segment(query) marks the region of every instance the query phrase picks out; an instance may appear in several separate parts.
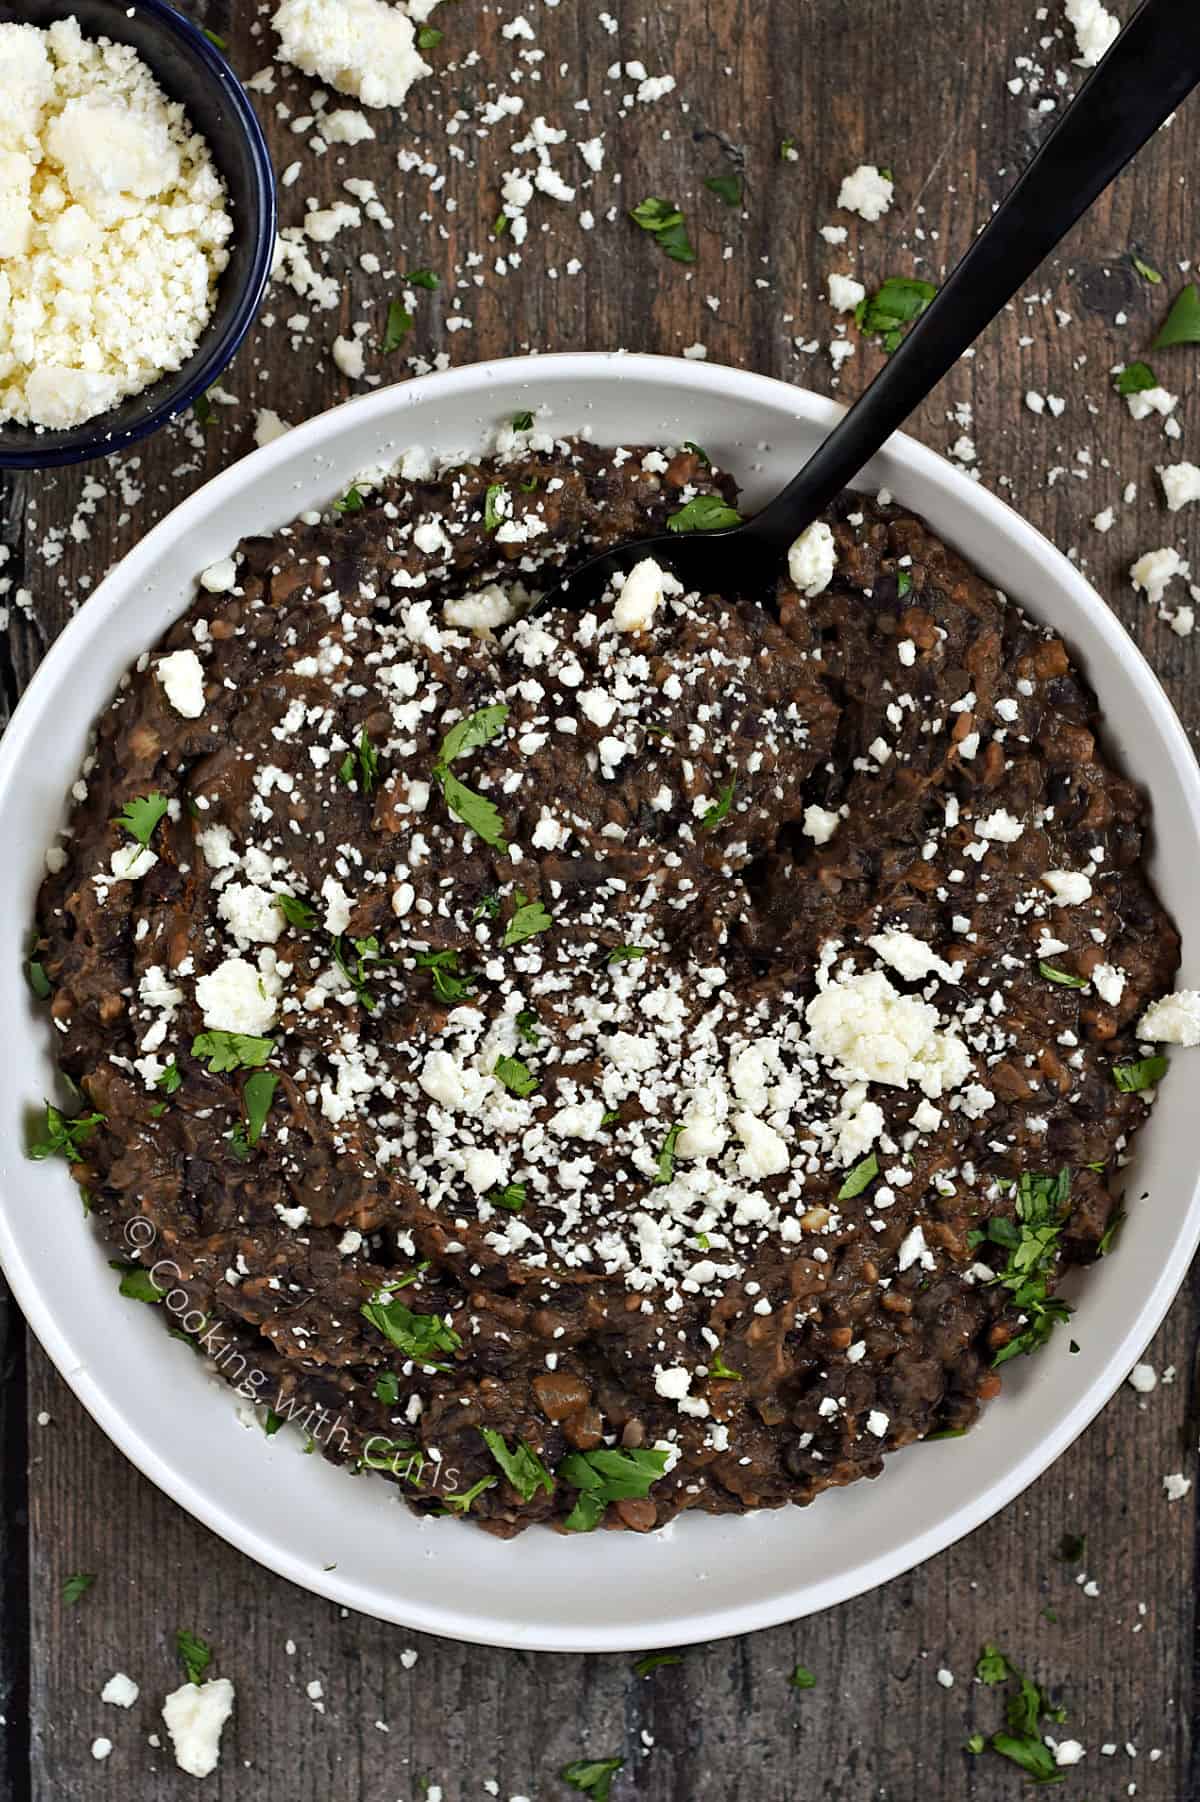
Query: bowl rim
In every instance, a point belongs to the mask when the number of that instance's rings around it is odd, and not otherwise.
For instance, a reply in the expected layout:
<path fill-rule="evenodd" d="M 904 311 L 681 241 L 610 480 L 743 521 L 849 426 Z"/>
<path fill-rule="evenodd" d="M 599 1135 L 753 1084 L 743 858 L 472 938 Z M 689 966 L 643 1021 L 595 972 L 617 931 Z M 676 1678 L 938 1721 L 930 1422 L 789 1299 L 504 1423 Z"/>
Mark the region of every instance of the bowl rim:
<path fill-rule="evenodd" d="M 1170 1307 L 1200 1240 L 1200 1171 L 1196 1172 L 1172 1248 L 1108 1351 L 1052 1426 L 1011 1468 L 983 1481 L 951 1514 L 907 1535 L 901 1546 L 863 1557 L 851 1573 L 783 1585 L 768 1598 L 704 1608 L 701 1602 L 660 1622 L 617 1626 L 537 1625 L 533 1639 L 512 1621 L 453 1602 L 435 1607 L 401 1598 L 334 1570 L 321 1570 L 237 1514 L 220 1493 L 219 1478 L 208 1491 L 180 1475 L 115 1393 L 77 1363 L 57 1309 L 28 1266 L 10 1225 L 7 1194 L 0 1208 L 0 1263 L 28 1323 L 77 1398 L 120 1451 L 173 1500 L 222 1538 L 279 1575 L 342 1606 L 416 1630 L 481 1644 L 560 1652 L 610 1652 L 695 1643 L 776 1625 L 838 1604 L 905 1573 L 966 1535 L 1007 1505 L 1058 1458 L 1116 1392 Z M 845 409 L 828 398 L 749 371 L 669 357 L 609 352 L 567 352 L 492 360 L 429 375 L 353 398 L 305 422 L 213 477 L 177 506 L 108 573 L 47 653 L 13 715 L 0 747 L 0 818 L 27 758 L 37 756 L 35 707 L 43 691 L 55 692 L 113 611 L 128 603 L 144 584 L 144 570 L 187 524 L 215 514 L 224 498 L 299 456 L 321 452 L 323 440 L 353 413 L 365 427 L 385 421 L 401 432 L 409 409 L 464 390 L 484 403 L 493 384 L 536 383 L 547 374 L 583 379 L 607 363 L 613 378 L 678 389 L 682 399 L 701 388 L 777 411 L 784 401 L 797 417 L 831 430 Z M 900 432 L 884 447 L 925 483 L 958 500 L 1054 565 L 1059 585 L 1068 589 L 1090 627 L 1117 654 L 1173 753 L 1195 841 L 1200 845 L 1200 765 L 1159 680 L 1110 609 L 1074 564 L 1005 501 L 976 483 L 934 451 Z M 328 466 L 330 492 L 357 472 Z M 468 1533 L 467 1522 L 438 1523 Z"/>
<path fill-rule="evenodd" d="M 203 334 L 196 354 L 201 357 L 190 377 L 170 389 L 148 414 L 121 430 L 104 431 L 105 412 L 75 427 L 48 430 L 31 449 L 5 449 L 5 425 L 0 422 L 0 469 L 55 469 L 91 459 L 105 458 L 146 439 L 191 404 L 213 384 L 236 355 L 262 303 L 271 274 L 277 233 L 278 213 L 274 167 L 264 132 L 244 87 L 227 60 L 200 26 L 165 0 L 138 0 L 138 13 L 149 15 L 197 56 L 228 99 L 231 119 L 248 143 L 253 176 L 254 250 L 238 302 L 223 330 L 202 355 Z M 210 142 L 210 154 L 220 168 L 216 151 Z M 170 374 L 157 379 L 170 382 Z"/>

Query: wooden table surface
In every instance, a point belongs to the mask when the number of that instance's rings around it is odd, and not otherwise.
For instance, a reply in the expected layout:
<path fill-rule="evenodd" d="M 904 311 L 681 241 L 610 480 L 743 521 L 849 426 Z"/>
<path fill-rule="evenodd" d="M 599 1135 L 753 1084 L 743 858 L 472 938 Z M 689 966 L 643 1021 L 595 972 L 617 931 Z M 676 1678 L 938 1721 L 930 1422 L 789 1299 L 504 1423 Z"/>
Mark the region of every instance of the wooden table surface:
<path fill-rule="evenodd" d="M 193 1796 L 196 1784 L 149 1744 L 163 1694 L 178 1681 L 172 1638 L 179 1625 L 205 1636 L 238 1692 L 220 1767 L 202 1791 L 225 1802 L 414 1802 L 437 1784 L 445 1800 L 569 1797 L 558 1769 L 577 1756 L 625 1757 L 613 1802 L 848 1802 L 1016 1796 L 1023 1782 L 1013 1765 L 963 1752 L 969 1733 L 999 1726 L 1000 1698 L 970 1677 L 982 1643 L 994 1640 L 1070 1703 L 1069 1731 L 1089 1748 L 1063 1792 L 1089 1802 L 1200 1797 L 1194 1741 L 1196 1495 L 1168 1504 L 1162 1475 L 1195 1470 L 1193 1363 L 1200 1285 L 1192 1278 L 1147 1356 L 1178 1375 L 1144 1398 L 1125 1385 L 1077 1444 L 1003 1515 L 888 1588 L 798 1624 L 687 1650 L 680 1663 L 638 1678 L 630 1658 L 523 1655 L 443 1642 L 346 1614 L 263 1571 L 204 1530 L 135 1472 L 86 1417 L 12 1310 L 1 1314 L 4 1448 L 0 1612 L 0 1794 L 39 1799 Z M 404 114 L 372 112 L 376 140 L 315 155 L 309 144 L 313 84 L 286 69 L 256 101 L 279 169 L 300 165 L 280 194 L 283 223 L 298 224 L 310 197 L 327 206 L 347 177 L 372 179 L 393 229 L 369 220 L 327 246 L 341 304 L 321 312 L 282 287 L 221 386 L 233 397 L 203 434 L 190 420 L 122 459 L 0 484 L 0 543 L 10 548 L 3 692 L 10 707 L 58 630 L 106 569 L 173 505 L 253 446 L 256 408 L 297 422 L 360 389 L 333 365 L 331 341 L 365 320 L 368 375 L 399 381 L 411 367 L 378 351 L 383 315 L 405 269 L 434 268 L 442 287 L 420 296 L 411 354 L 456 363 L 525 349 L 623 348 L 676 354 L 700 342 L 710 357 L 850 398 L 879 366 L 879 352 L 863 344 L 835 382 L 827 273 L 942 275 L 1003 192 L 1079 78 L 1057 0 L 1040 19 L 1031 0 L 721 0 L 613 8 L 620 30 L 574 1 L 525 0 L 534 40 L 501 34 L 519 0 L 461 0 L 434 15 L 445 36 Z M 1174 543 L 1200 569 L 1200 512 L 1164 513 L 1153 467 L 1194 450 L 1200 419 L 1194 347 L 1155 358 L 1161 380 L 1180 396 L 1181 442 L 1165 441 L 1159 419 L 1133 423 L 1107 372 L 1144 351 L 1197 243 L 1193 171 L 1200 156 L 1200 103 L 1192 102 L 1158 138 L 912 424 L 935 450 L 973 440 L 978 475 L 1082 563 L 1156 669 L 1189 728 L 1200 726 L 1200 636 L 1177 637 L 1129 587 L 1128 566 L 1144 550 Z M 519 267 L 496 272 L 498 186 L 531 114 L 569 131 L 555 162 L 582 188 L 573 205 L 538 196 Z M 245 79 L 270 62 L 268 18 L 233 0 L 192 0 Z M 692 268 L 667 260 L 624 212 L 649 193 L 683 205 L 699 255 Z M 835 210 L 840 177 L 862 160 L 894 169 L 897 203 L 876 225 Z M 650 104 L 621 105 L 637 81 L 606 74 L 617 58 L 676 76 L 676 91 Z M 525 96 L 525 119 L 479 132 L 481 103 L 501 92 Z M 119 1668 L 142 1685 L 130 1714 L 100 1703 L 100 1687 Z M 702 182 L 744 166 L 745 209 L 729 209 Z M 604 132 L 605 167 L 592 178 L 570 142 Z M 67 1574 L 96 1572 L 94 1589 L 72 1609 L 60 1597 Z M 1088 1536 L 1082 1564 L 1059 1556 L 1064 1533 Z M 1023 399 L 1029 389 L 1066 401 L 1036 418 Z M 415 148 L 435 168 L 399 169 L 396 152 Z M 817 1677 L 802 1694 L 787 1683 L 798 1659 Z M 1160 286 L 1136 273 L 1131 253 L 1166 273 Z M 846 224 L 848 242 L 833 250 L 817 228 Z M 1117 523 L 1103 536 L 1090 521 L 1111 505 Z M 89 1749 L 101 1733 L 115 1744 L 104 1764 Z"/>

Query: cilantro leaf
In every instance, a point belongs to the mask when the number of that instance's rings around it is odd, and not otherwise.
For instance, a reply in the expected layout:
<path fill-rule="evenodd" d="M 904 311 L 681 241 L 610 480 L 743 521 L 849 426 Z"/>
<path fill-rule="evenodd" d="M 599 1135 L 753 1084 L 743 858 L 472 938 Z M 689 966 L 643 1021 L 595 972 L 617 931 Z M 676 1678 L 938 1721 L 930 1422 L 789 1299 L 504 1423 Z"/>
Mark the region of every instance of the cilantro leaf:
<path fill-rule="evenodd" d="M 532 429 L 533 423 L 533 413 L 527 410 L 515 414 L 510 421 L 511 428 L 515 431 L 527 431 Z"/>
<path fill-rule="evenodd" d="M 474 984 L 470 976 L 458 974 L 458 951 L 451 949 L 418 953 L 415 960 L 418 969 L 430 970 L 435 995 L 441 1000 L 456 1001 L 470 996 L 474 991 Z"/>
<path fill-rule="evenodd" d="M 417 35 L 417 46 L 420 51 L 435 48 L 443 41 L 444 33 L 439 29 L 427 25 L 420 28 Z"/>
<path fill-rule="evenodd" d="M 717 495 L 703 494 L 695 497 L 667 519 L 668 530 L 680 532 L 723 530 L 741 524 L 743 515 Z"/>
<path fill-rule="evenodd" d="M 207 1643 L 184 1628 L 176 1632 L 176 1647 L 188 1681 L 198 1685 L 202 1682 L 212 1659 L 211 1649 Z"/>
<path fill-rule="evenodd" d="M 67 1606 L 75 1606 L 96 1581 L 95 1573 L 78 1572 L 70 1575 L 65 1581 L 62 1588 L 62 1597 Z"/>
<path fill-rule="evenodd" d="M 301 898 L 285 894 L 274 895 L 274 903 L 279 907 L 288 923 L 299 930 L 310 930 L 318 924 L 318 916 L 316 910 L 311 904 Z"/>
<path fill-rule="evenodd" d="M 1131 263 L 1136 272 L 1145 280 L 1153 285 L 1161 285 L 1163 281 L 1163 275 L 1155 268 L 1136 255 L 1131 255 Z"/>
<path fill-rule="evenodd" d="M 501 732 L 508 718 L 509 708 L 505 703 L 497 703 L 479 709 L 456 723 L 444 736 L 437 760 L 437 769 L 449 766 L 460 757 L 488 743 Z"/>
<path fill-rule="evenodd" d="M 731 779 L 719 792 L 717 801 L 707 809 L 700 822 L 700 830 L 706 832 L 711 831 L 727 818 L 731 809 L 735 790 L 735 780 Z"/>
<path fill-rule="evenodd" d="M 669 1453 L 658 1449 L 625 1451 L 598 1449 L 594 1451 L 570 1454 L 559 1466 L 555 1475 L 581 1492 L 564 1525 L 568 1531 L 591 1531 L 599 1524 L 608 1503 L 615 1500 L 646 1497 L 653 1483 L 664 1474 Z"/>
<path fill-rule="evenodd" d="M 382 1289 L 360 1309 L 369 1323 L 403 1353 L 417 1363 L 444 1370 L 447 1366 L 437 1363 L 432 1355 L 436 1352 L 450 1353 L 458 1350 L 462 1343 L 459 1334 L 438 1315 L 423 1314 L 413 1311 L 387 1289 Z"/>
<path fill-rule="evenodd" d="M 343 496 L 335 500 L 332 504 L 334 511 L 340 514 L 344 514 L 363 510 L 365 504 L 361 491 L 353 483 Z"/>
<path fill-rule="evenodd" d="M 200 428 L 205 431 L 215 416 L 212 404 L 206 391 L 192 401 L 192 412 Z"/>
<path fill-rule="evenodd" d="M 1044 960 L 1039 960 L 1038 969 L 1043 978 L 1057 985 L 1075 989 L 1087 989 L 1088 979 L 1072 973 L 1061 970 Z"/>
<path fill-rule="evenodd" d="M 706 178 L 704 186 L 730 207 L 738 207 L 742 201 L 743 181 L 740 173 L 733 172 Z"/>
<path fill-rule="evenodd" d="M 645 1677 L 657 1669 L 682 1664 L 682 1653 L 664 1651 L 650 1653 L 637 1660 L 633 1666 L 634 1674 L 640 1677 Z"/>
<path fill-rule="evenodd" d="M 529 1502 L 540 1488 L 549 1495 L 553 1494 L 555 1485 L 553 1477 L 539 1456 L 521 1440 L 517 1440 L 515 1451 L 510 1451 L 504 1438 L 496 1429 L 482 1427 L 481 1434 L 493 1457 L 509 1482 L 525 1502 Z"/>
<path fill-rule="evenodd" d="M 632 944 L 622 944 L 614 947 L 608 952 L 607 962 L 611 965 L 642 959 L 648 955 L 648 948 Z"/>
<path fill-rule="evenodd" d="M 383 354 L 391 354 L 400 348 L 415 322 L 413 315 L 405 309 L 399 299 L 393 299 L 389 303 L 381 349 Z"/>
<path fill-rule="evenodd" d="M 1155 1055 L 1140 1060 L 1115 1064 L 1111 1067 L 1114 1085 L 1121 1093 L 1137 1093 L 1155 1085 L 1166 1075 L 1169 1060 L 1163 1055 Z"/>
<path fill-rule="evenodd" d="M 856 323 L 866 336 L 881 336 L 885 350 L 890 353 L 897 349 L 904 336 L 904 329 L 920 317 L 935 297 L 937 290 L 935 285 L 922 279 L 909 277 L 895 277 L 886 279 L 875 294 L 860 302 L 855 312 Z"/>
<path fill-rule="evenodd" d="M 149 1270 L 137 1264 L 127 1264 L 117 1260 L 110 1260 L 110 1267 L 120 1272 L 119 1293 L 122 1297 L 150 1304 L 159 1303 L 166 1291 L 154 1281 Z"/>
<path fill-rule="evenodd" d="M 30 989 L 37 998 L 43 1000 L 49 998 L 52 993 L 52 987 L 41 962 L 31 958 L 26 963 L 25 968 L 26 978 Z"/>
<path fill-rule="evenodd" d="M 524 1009 L 516 1016 L 516 1023 L 518 1035 L 522 1042 L 535 1045 L 540 1041 L 541 1031 L 536 1013 L 529 1009 Z"/>
<path fill-rule="evenodd" d="M 207 27 L 200 27 L 202 34 L 219 50 L 223 52 L 228 48 L 226 40 L 221 36 Z"/>
<path fill-rule="evenodd" d="M 1114 1245 L 1127 1216 L 1123 1208 L 1118 1207 L 1112 1214 L 1106 1224 L 1097 1245 L 1097 1256 L 1106 1256 L 1112 1249 Z"/>
<path fill-rule="evenodd" d="M 1069 1201 L 1070 1171 L 1066 1166 L 1055 1176 L 1022 1171 L 1016 1182 L 1016 1222 L 991 1218 L 987 1228 L 987 1240 L 1007 1247 L 1007 1262 L 992 1280 L 1009 1289 L 1012 1307 L 1025 1317 L 1025 1325 L 997 1353 L 992 1363 L 998 1366 L 1014 1356 L 1030 1354 L 1048 1341 L 1055 1325 L 1065 1321 L 1073 1311 L 1069 1305 L 1049 1293 L 1049 1281 L 1056 1268 Z"/>
<path fill-rule="evenodd" d="M 194 1036 L 191 1054 L 198 1059 L 208 1059 L 209 1072 L 216 1074 L 243 1068 L 256 1068 L 266 1064 L 275 1050 L 273 1039 L 232 1032 L 221 1029 L 213 1029 Z"/>
<path fill-rule="evenodd" d="M 467 1491 L 444 1495 L 442 1499 L 447 1509 L 464 1515 L 468 1512 L 473 1501 L 482 1493 L 498 1484 L 499 1479 L 493 1476 L 489 1476 L 480 1480 Z"/>
<path fill-rule="evenodd" d="M 1117 393 L 1124 396 L 1146 391 L 1158 387 L 1158 380 L 1154 373 L 1145 362 L 1137 361 L 1125 366 L 1117 376 L 1115 385 Z"/>
<path fill-rule="evenodd" d="M 435 771 L 448 809 L 486 844 L 506 854 L 508 848 L 501 815 L 493 802 L 487 797 L 469 788 L 449 771 L 444 769 Z"/>
<path fill-rule="evenodd" d="M 617 1757 L 603 1760 L 576 1760 L 563 1767 L 560 1776 L 572 1787 L 591 1796 L 594 1802 L 609 1802 L 612 1777 L 624 1766 L 624 1758 Z"/>
<path fill-rule="evenodd" d="M 395 1405 L 399 1398 L 399 1380 L 394 1372 L 389 1371 L 380 1374 L 376 1380 L 373 1389 L 374 1397 L 387 1405 Z"/>
<path fill-rule="evenodd" d="M 1200 342 L 1200 291 L 1194 283 L 1189 283 L 1176 298 L 1153 344 L 1152 349 L 1168 348 L 1175 345 Z"/>
<path fill-rule="evenodd" d="M 143 796 L 134 798 L 127 802 L 114 822 L 144 847 L 148 846 L 151 836 L 168 809 L 168 797 L 156 792 Z"/>
<path fill-rule="evenodd" d="M 696 252 L 689 238 L 683 214 L 673 204 L 656 197 L 649 197 L 630 211 L 630 216 L 636 224 L 653 236 L 659 247 L 674 260 L 689 264 L 696 262 Z"/>
<path fill-rule="evenodd" d="M 176 1093 L 182 1085 L 183 1077 L 176 1061 L 173 1056 L 164 1069 L 155 1079 L 155 1087 L 161 1090 L 164 1094 L 169 1095 Z"/>
<path fill-rule="evenodd" d="M 490 484 L 486 491 L 484 520 L 485 530 L 495 531 L 502 522 L 504 515 L 500 508 L 500 500 L 507 492 L 503 484 Z"/>
<path fill-rule="evenodd" d="M 527 1186 L 522 1183 L 509 1183 L 501 1189 L 494 1189 L 487 1194 L 486 1199 L 493 1205 L 515 1213 L 521 1212 L 527 1200 Z"/>
<path fill-rule="evenodd" d="M 708 1357 L 708 1367 L 710 1375 L 720 1380 L 727 1380 L 742 1381 L 742 1374 L 727 1366 L 719 1349 L 715 1349 Z"/>
<path fill-rule="evenodd" d="M 45 1105 L 46 1137 L 29 1144 L 28 1155 L 37 1162 L 60 1154 L 70 1163 L 84 1162 L 84 1156 L 81 1147 L 97 1125 L 105 1119 L 104 1113 L 94 1112 L 69 1118 L 48 1101 Z"/>
<path fill-rule="evenodd" d="M 378 778 L 379 762 L 365 725 L 363 725 L 357 745 L 347 754 L 339 768 L 339 778 L 348 786 L 356 786 L 364 796 L 370 796 Z"/>
<path fill-rule="evenodd" d="M 502 949 L 508 949 L 550 928 L 554 922 L 540 900 L 519 906 L 508 922 L 502 942 Z"/>
<path fill-rule="evenodd" d="M 335 961 L 361 1004 L 368 1012 L 374 1011 L 376 1003 L 368 985 L 368 974 L 366 966 L 370 963 L 391 964 L 397 960 L 382 955 L 378 939 L 375 935 L 350 940 L 350 944 L 354 957 L 353 965 L 348 955 L 345 941 L 341 935 L 335 935 L 331 940 L 331 948 Z"/>
<path fill-rule="evenodd" d="M 538 1082 L 524 1062 L 517 1058 L 501 1054 L 497 1060 L 493 1072 L 498 1079 L 511 1093 L 523 1098 L 534 1092 L 538 1086 Z"/>
<path fill-rule="evenodd" d="M 872 1151 L 857 1163 L 846 1176 L 837 1194 L 838 1202 L 851 1199 L 862 1193 L 876 1177 L 879 1172 L 877 1155 Z"/>
<path fill-rule="evenodd" d="M 817 1684 L 817 1678 L 809 1669 L 801 1664 L 797 1664 L 794 1669 L 789 1679 L 790 1687 L 803 1691 L 815 1688 Z"/>
<path fill-rule="evenodd" d="M 664 1186 L 673 1180 L 676 1147 L 683 1128 L 683 1122 L 671 1125 L 658 1155 L 657 1170 L 654 1180 L 654 1186 Z"/>
<path fill-rule="evenodd" d="M 277 1073 L 259 1070 L 247 1078 L 243 1088 L 243 1101 L 246 1111 L 246 1138 L 252 1148 L 258 1144 L 280 1079 Z"/>

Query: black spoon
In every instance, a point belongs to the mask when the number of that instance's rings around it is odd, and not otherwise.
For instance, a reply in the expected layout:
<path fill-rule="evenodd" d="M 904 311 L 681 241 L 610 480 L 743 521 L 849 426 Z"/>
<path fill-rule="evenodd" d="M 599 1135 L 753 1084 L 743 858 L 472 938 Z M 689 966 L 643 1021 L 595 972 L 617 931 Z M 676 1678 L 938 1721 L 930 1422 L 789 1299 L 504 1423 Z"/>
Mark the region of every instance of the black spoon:
<path fill-rule="evenodd" d="M 1036 270 L 1040 263 L 1200 80 L 1200 0 L 1146 0 L 884 368 L 784 490 L 750 520 L 729 530 L 664 534 L 608 550 L 588 560 L 543 596 L 542 605 L 589 606 L 599 598 L 612 576 L 649 557 L 671 570 L 690 589 L 743 591 L 772 583 L 790 546 L 878 451 Z"/>

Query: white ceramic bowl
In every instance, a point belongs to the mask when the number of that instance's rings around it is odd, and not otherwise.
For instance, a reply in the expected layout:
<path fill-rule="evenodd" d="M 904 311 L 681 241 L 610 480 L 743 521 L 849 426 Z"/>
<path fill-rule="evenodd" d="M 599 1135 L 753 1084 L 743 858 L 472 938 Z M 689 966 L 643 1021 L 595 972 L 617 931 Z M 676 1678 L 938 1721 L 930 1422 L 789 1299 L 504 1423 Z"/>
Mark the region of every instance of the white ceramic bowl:
<path fill-rule="evenodd" d="M 828 1606 L 894 1577 L 976 1527 L 1039 1475 L 1085 1427 L 1140 1355 L 1176 1292 L 1200 1235 L 1193 1105 L 1182 1069 L 1168 1078 L 1127 1174 L 1132 1209 L 1117 1252 L 1076 1281 L 1078 1314 L 1039 1356 L 1005 1368 L 1005 1391 L 965 1440 L 915 1446 L 889 1458 L 883 1479 L 822 1495 L 812 1507 L 741 1518 L 684 1518 L 662 1533 L 561 1536 L 537 1529 L 505 1543 L 459 1521 L 410 1517 L 381 1478 L 352 1478 L 317 1457 L 303 1457 L 295 1433 L 267 1437 L 238 1420 L 232 1395 L 150 1310 L 120 1298 L 103 1248 L 81 1221 L 76 1189 L 62 1165 L 26 1162 L 21 1127 L 30 1104 L 53 1091 L 52 1032 L 25 990 L 20 966 L 48 837 L 79 766 L 89 724 L 108 702 L 118 677 L 190 601 L 196 574 L 247 534 L 271 529 L 344 490 L 355 474 L 419 443 L 443 453 L 476 451 L 492 426 L 520 409 L 548 405 L 556 430 L 589 433 L 600 443 L 696 440 L 741 476 L 753 506 L 789 477 L 840 414 L 830 401 L 742 371 L 651 357 L 572 354 L 476 365 L 377 392 L 310 421 L 216 477 L 165 520 L 110 574 L 49 651 L 0 747 L 0 997 L 9 1045 L 0 1067 L 0 1259 L 36 1335 L 85 1407 L 141 1470 L 218 1534 L 291 1580 L 355 1609 L 435 1634 L 523 1648 L 600 1651 L 686 1643 L 775 1624 Z M 889 488 L 1030 613 L 1062 630 L 1101 697 L 1110 751 L 1154 796 L 1153 875 L 1176 919 L 1191 917 L 1200 849 L 1200 782 L 1189 744 L 1156 680 L 1112 614 L 1071 564 L 1007 506 L 914 441 L 899 436 L 863 476 L 864 489 Z M 1185 944 L 1184 981 L 1200 983 L 1200 945 Z"/>

